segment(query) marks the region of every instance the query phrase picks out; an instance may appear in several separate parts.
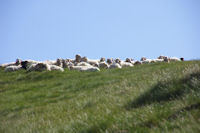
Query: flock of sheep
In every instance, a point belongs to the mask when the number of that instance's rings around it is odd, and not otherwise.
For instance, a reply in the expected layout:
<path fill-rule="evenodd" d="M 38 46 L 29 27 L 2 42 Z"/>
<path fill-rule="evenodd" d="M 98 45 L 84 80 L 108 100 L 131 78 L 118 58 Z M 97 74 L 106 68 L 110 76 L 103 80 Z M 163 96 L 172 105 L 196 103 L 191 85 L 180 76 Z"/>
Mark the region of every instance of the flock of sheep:
<path fill-rule="evenodd" d="M 89 59 L 86 57 L 81 57 L 80 55 L 76 55 L 75 58 L 76 59 L 58 59 L 54 61 L 46 60 L 48 61 L 41 61 L 27 60 L 23 61 L 19 59 L 16 60 L 16 62 L 9 63 L 0 65 L 0 67 L 3 67 L 5 72 L 9 72 L 16 71 L 22 69 L 24 69 L 28 71 L 28 72 L 35 71 L 51 71 L 55 70 L 64 72 L 64 68 L 68 68 L 69 70 L 88 71 L 92 71 L 92 72 L 96 71 L 100 71 L 101 68 L 110 69 L 115 68 L 132 67 L 135 65 L 151 63 L 160 62 L 182 61 L 184 60 L 183 58 L 171 57 L 164 56 L 160 56 L 156 59 L 148 59 L 144 57 L 142 57 L 140 61 L 134 61 L 134 60 L 130 58 L 126 58 L 126 60 L 124 61 L 117 58 L 118 59 L 108 58 L 107 60 L 104 58 L 99 59 L 101 60 L 95 60 Z"/>

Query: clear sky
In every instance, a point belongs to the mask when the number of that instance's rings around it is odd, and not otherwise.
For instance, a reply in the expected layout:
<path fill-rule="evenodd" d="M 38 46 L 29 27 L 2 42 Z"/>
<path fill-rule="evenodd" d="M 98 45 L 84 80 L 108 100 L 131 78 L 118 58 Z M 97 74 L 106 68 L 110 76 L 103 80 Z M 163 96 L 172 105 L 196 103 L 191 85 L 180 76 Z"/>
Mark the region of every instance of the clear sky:
<path fill-rule="evenodd" d="M 155 58 L 160 55 L 183 57 L 186 59 L 200 59 L 200 0 L 0 0 L 0 63 L 14 61 L 18 58 L 25 59 L 44 60 L 62 58 L 74 58 L 75 54 L 79 54 L 90 58 L 97 59 L 101 57 L 109 57 L 125 59 L 127 57 L 131 57 L 135 59 L 139 59 L 143 56 L 150 58 Z"/>

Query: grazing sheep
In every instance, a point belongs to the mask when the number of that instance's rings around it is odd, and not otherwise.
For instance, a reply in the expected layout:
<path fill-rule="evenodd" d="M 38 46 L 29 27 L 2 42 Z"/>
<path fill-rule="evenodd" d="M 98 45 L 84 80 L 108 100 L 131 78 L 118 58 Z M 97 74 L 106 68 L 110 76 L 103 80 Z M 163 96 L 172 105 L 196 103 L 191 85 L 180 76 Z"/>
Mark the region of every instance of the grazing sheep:
<path fill-rule="evenodd" d="M 18 66 L 8 66 L 3 70 L 6 72 L 11 72 L 16 71 L 22 69 L 22 66 L 20 65 Z"/>
<path fill-rule="evenodd" d="M 108 62 L 107 64 L 105 61 L 99 63 L 99 68 L 107 68 L 105 69 L 109 68 Z"/>
<path fill-rule="evenodd" d="M 179 58 L 175 57 L 171 57 L 168 59 L 172 62 L 179 61 L 181 61 Z"/>
<path fill-rule="evenodd" d="M 125 67 L 131 67 L 135 66 L 131 63 L 122 61 L 121 62 L 120 64 L 122 68 Z"/>
<path fill-rule="evenodd" d="M 152 62 L 154 61 L 155 62 L 163 62 L 165 60 L 163 59 L 153 59 Z"/>
<path fill-rule="evenodd" d="M 57 59 L 56 62 L 55 66 L 56 65 L 60 67 L 63 67 L 63 63 L 62 59 Z"/>
<path fill-rule="evenodd" d="M 103 57 L 101 57 L 100 62 L 105 62 L 105 58 Z"/>
<path fill-rule="evenodd" d="M 88 62 L 88 58 L 84 56 L 85 57 L 82 57 L 80 61 L 83 62 Z"/>
<path fill-rule="evenodd" d="M 98 60 L 94 60 L 88 59 L 88 61 L 87 62 L 91 65 L 97 67 L 99 66 L 99 61 Z"/>
<path fill-rule="evenodd" d="M 35 71 L 35 66 L 38 64 L 31 64 L 30 66 L 25 68 L 26 69 L 28 70 L 26 71 L 32 72 L 30 71 Z"/>
<path fill-rule="evenodd" d="M 97 67 L 84 67 L 79 71 L 83 71 L 92 72 L 100 71 L 101 70 Z"/>
<path fill-rule="evenodd" d="M 81 57 L 78 53 L 76 56 L 75 54 L 75 62 L 79 63 L 80 61 L 81 63 Z"/>
<path fill-rule="evenodd" d="M 2 64 L 0 66 L 1 67 L 5 68 L 6 67 L 15 65 L 16 62 L 12 62 L 8 63 Z"/>
<path fill-rule="evenodd" d="M 169 63 L 170 62 L 181 61 L 179 58 L 175 57 L 166 57 L 165 56 L 164 61 Z"/>
<path fill-rule="evenodd" d="M 163 61 L 166 56 L 167 58 L 167 56 L 160 55 L 157 59 L 163 59 Z"/>
<path fill-rule="evenodd" d="M 28 67 L 28 61 L 23 61 L 21 62 L 22 68 L 26 70 Z"/>
<path fill-rule="evenodd" d="M 15 65 L 18 65 L 16 66 L 21 65 L 22 60 L 20 59 L 16 59 Z"/>
<path fill-rule="evenodd" d="M 93 67 L 87 66 L 71 66 L 70 69 L 71 70 L 86 71 L 92 72 L 99 71 L 100 71 L 100 69 L 96 67 L 91 66 Z"/>
<path fill-rule="evenodd" d="M 51 71 L 50 66 L 50 65 L 43 63 L 36 63 L 38 64 L 33 64 L 26 70 L 29 71 L 43 71 L 48 70 L 46 71 Z"/>
<path fill-rule="evenodd" d="M 75 65 L 78 66 L 91 66 L 89 67 L 93 66 L 88 63 L 86 62 L 81 62 Z"/>
<path fill-rule="evenodd" d="M 184 58 L 182 57 L 179 59 L 182 61 L 184 61 Z"/>
<path fill-rule="evenodd" d="M 62 66 L 63 68 L 67 68 L 67 61 L 64 59 L 62 59 Z"/>
<path fill-rule="evenodd" d="M 107 63 L 110 64 L 114 63 L 113 62 L 113 60 L 114 59 L 111 58 L 107 59 Z"/>
<path fill-rule="evenodd" d="M 132 63 L 133 61 L 133 59 L 131 58 L 126 58 L 125 62 L 127 62 Z"/>
<path fill-rule="evenodd" d="M 154 61 L 150 59 L 146 59 L 141 62 L 145 64 L 153 63 Z"/>
<path fill-rule="evenodd" d="M 55 60 L 47 60 L 42 63 L 45 63 L 49 65 L 56 65 L 57 61 Z"/>
<path fill-rule="evenodd" d="M 72 59 L 67 59 L 64 61 L 69 62 L 74 62 L 74 60 Z"/>
<path fill-rule="evenodd" d="M 109 67 L 109 69 L 116 68 L 122 69 L 120 68 L 123 68 L 119 65 L 121 64 L 116 63 L 112 63 Z"/>
<path fill-rule="evenodd" d="M 134 65 L 139 65 L 143 63 L 140 61 L 136 61 L 135 60 Z"/>
<path fill-rule="evenodd" d="M 121 62 L 121 61 L 118 57 L 116 60 L 115 58 L 115 63 L 116 63 L 120 64 Z"/>
<path fill-rule="evenodd" d="M 169 63 L 170 61 L 168 57 L 164 57 L 164 62 L 165 62 Z"/>
<path fill-rule="evenodd" d="M 48 65 L 50 66 L 50 70 L 53 71 L 55 70 L 63 72 L 65 70 L 63 68 L 55 65 Z"/>
<path fill-rule="evenodd" d="M 148 59 L 146 57 L 142 57 L 140 60 L 140 61 L 144 61 Z"/>
<path fill-rule="evenodd" d="M 25 70 L 31 66 L 33 64 L 41 63 L 42 62 L 31 60 L 26 60 L 21 62 L 22 68 L 26 69 Z"/>

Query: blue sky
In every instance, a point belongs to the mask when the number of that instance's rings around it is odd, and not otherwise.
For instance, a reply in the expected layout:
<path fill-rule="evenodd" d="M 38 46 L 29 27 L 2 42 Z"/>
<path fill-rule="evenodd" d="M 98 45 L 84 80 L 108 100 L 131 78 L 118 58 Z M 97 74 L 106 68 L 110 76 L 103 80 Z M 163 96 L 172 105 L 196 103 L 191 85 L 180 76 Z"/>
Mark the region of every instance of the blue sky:
<path fill-rule="evenodd" d="M 200 0 L 0 0 L 0 7 L 0 63 L 15 61 L 16 58 L 26 59 L 43 60 L 61 58 L 74 58 L 75 54 L 79 54 L 91 58 L 109 57 L 125 59 L 127 57 L 131 57 L 135 59 L 140 59 L 140 57 L 145 56 L 149 58 L 155 58 L 160 55 L 183 57 L 186 59 L 199 59 L 200 55 L 199 51 L 200 47 Z"/>

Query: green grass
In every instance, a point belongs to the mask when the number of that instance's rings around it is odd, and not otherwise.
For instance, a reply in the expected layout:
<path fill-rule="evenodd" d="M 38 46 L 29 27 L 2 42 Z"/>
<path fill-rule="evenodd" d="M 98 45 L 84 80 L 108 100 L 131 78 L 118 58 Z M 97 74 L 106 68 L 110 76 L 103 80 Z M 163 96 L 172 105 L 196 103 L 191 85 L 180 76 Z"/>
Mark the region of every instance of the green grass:
<path fill-rule="evenodd" d="M 99 72 L 81 72 L 65 70 L 65 72 L 27 72 L 23 70 L 16 72 L 7 73 L 0 69 L 0 132 L 4 133 L 51 132 L 83 133 L 108 132 L 122 133 L 133 132 L 195 132 L 200 132 L 200 61 L 184 61 L 186 62 L 164 63 L 160 63 L 141 65 L 136 66 L 132 68 L 115 69 L 109 70 L 102 70 Z"/>

